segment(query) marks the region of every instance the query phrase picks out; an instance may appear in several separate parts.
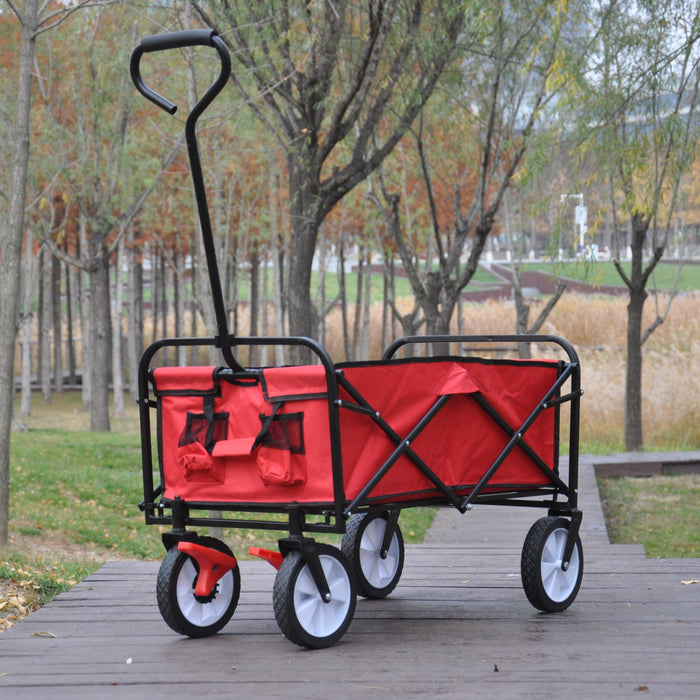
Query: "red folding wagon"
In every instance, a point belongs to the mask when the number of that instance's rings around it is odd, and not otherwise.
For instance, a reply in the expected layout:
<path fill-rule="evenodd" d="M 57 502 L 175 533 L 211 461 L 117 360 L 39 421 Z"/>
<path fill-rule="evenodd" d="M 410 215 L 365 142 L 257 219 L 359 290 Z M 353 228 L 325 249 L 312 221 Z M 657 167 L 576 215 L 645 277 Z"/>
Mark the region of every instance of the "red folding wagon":
<path fill-rule="evenodd" d="M 555 336 L 431 336 L 402 338 L 390 346 L 379 361 L 334 363 L 320 343 L 304 337 L 240 338 L 229 335 L 195 131 L 197 119 L 226 84 L 232 67 L 226 46 L 213 30 L 193 30 L 144 38 L 131 57 L 131 75 L 140 93 L 172 114 L 176 106 L 148 87 L 140 76 L 140 60 L 145 53 L 190 46 L 209 46 L 218 51 L 221 73 L 188 116 L 185 129 L 218 328 L 216 338 L 175 338 L 155 341 L 141 357 L 139 379 L 145 523 L 169 526 L 162 538 L 167 552 L 157 579 L 157 600 L 164 620 L 175 632 L 195 638 L 216 633 L 228 623 L 237 605 L 241 583 L 236 557 L 222 540 L 198 534 L 194 527 L 238 527 L 285 531 L 277 551 L 250 548 L 278 569 L 273 590 L 274 614 L 282 632 L 292 642 L 312 649 L 329 646 L 342 637 L 352 621 L 357 594 L 369 598 L 387 597 L 399 582 L 404 562 L 404 545 L 398 518 L 404 508 L 429 505 L 452 506 L 464 513 L 477 504 L 506 505 L 547 509 L 547 516 L 536 521 L 525 538 L 521 561 L 522 584 L 528 599 L 540 611 L 563 611 L 576 599 L 584 569 L 579 530 L 582 515 L 577 506 L 580 365 L 571 344 Z M 233 351 L 251 345 L 302 347 L 315 357 L 313 364 L 272 367 L 242 367 Z M 212 345 L 221 351 L 224 366 L 157 366 L 170 348 Z M 554 360 L 521 360 L 490 357 L 489 348 L 527 341 L 551 349 Z M 568 472 L 565 480 L 559 470 L 561 412 L 568 407 Z M 421 357 L 402 357 L 406 349 L 426 351 L 435 346 L 461 349 L 455 354 Z M 343 535 L 340 548 L 318 542 L 313 536 L 326 533 Z M 156 416 L 155 446 L 152 437 L 152 413 Z M 480 346 L 481 357 L 466 348 Z"/>

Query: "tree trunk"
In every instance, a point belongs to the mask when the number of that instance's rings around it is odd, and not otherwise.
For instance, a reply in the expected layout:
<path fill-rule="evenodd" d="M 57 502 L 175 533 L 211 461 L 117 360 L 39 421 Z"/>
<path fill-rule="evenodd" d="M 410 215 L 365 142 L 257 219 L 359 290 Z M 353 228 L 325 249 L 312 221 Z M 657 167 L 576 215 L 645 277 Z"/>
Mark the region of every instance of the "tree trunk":
<path fill-rule="evenodd" d="M 348 303 L 346 289 L 345 266 L 344 244 L 341 229 L 338 245 L 338 268 L 339 290 L 341 305 L 343 336 L 345 355 L 345 359 L 348 361 L 352 359 L 352 354 L 349 331 L 348 308 Z"/>
<path fill-rule="evenodd" d="M 168 318 L 168 305 L 167 290 L 168 286 L 167 282 L 168 274 L 168 269 L 165 251 L 161 250 L 159 258 L 160 266 L 160 273 L 159 277 L 160 281 L 160 293 L 159 295 L 161 307 L 161 324 L 160 338 L 166 338 L 170 335 L 167 328 Z"/>
<path fill-rule="evenodd" d="M 76 301 L 73 294 L 73 281 L 75 273 L 74 268 L 69 265 L 65 265 L 66 313 L 66 341 L 68 372 L 68 378 L 71 386 L 76 386 L 76 375 L 77 365 L 75 353 L 75 345 L 73 320 L 76 316 Z M 68 251 L 68 244 L 66 239 L 65 248 L 66 254 Z"/>
<path fill-rule="evenodd" d="M 195 225 L 195 236 L 192 242 L 192 261 L 191 284 L 192 291 L 191 300 L 190 329 L 190 335 L 194 338 L 198 336 L 198 318 L 199 310 L 198 306 L 199 292 L 199 259 L 200 259 L 197 235 L 198 228 Z M 196 366 L 199 361 L 199 355 L 197 345 L 192 345 L 189 349 L 189 356 L 188 361 L 192 366 Z"/>
<path fill-rule="evenodd" d="M 90 410 L 92 399 L 92 380 L 94 360 L 94 355 L 92 351 L 93 343 L 93 321 L 91 311 L 91 303 L 89 274 L 81 267 L 80 276 L 81 321 L 82 369 L 82 405 L 84 409 Z M 81 259 L 85 259 L 87 255 L 87 223 L 82 215 L 79 222 Z"/>
<path fill-rule="evenodd" d="M 39 335 L 40 361 L 40 378 L 43 404 L 50 404 L 52 396 L 51 357 L 51 341 L 52 299 L 51 269 L 52 263 L 52 254 L 48 247 L 44 246 L 42 250 L 42 256 L 40 290 Z"/>
<path fill-rule="evenodd" d="M 640 451 L 643 447 L 642 414 L 642 334 L 643 308 L 647 295 L 643 270 L 643 261 L 644 245 L 648 228 L 649 218 L 638 212 L 634 212 L 631 217 L 632 260 L 630 276 L 628 282 L 629 293 L 628 314 L 626 384 L 625 395 L 625 446 L 628 451 Z"/>
<path fill-rule="evenodd" d="M 63 393 L 63 357 L 62 348 L 63 344 L 61 314 L 61 287 L 60 280 L 61 262 L 58 257 L 53 256 L 51 263 L 52 312 L 53 341 L 54 391 L 57 393 Z"/>
<path fill-rule="evenodd" d="M 317 322 L 317 314 L 311 298 L 311 275 L 319 224 L 317 217 L 318 201 L 317 193 L 313 189 L 317 184 L 318 178 L 310 172 L 311 156 L 303 152 L 299 154 L 293 152 L 288 159 L 291 220 L 290 254 L 288 281 L 288 299 L 290 334 L 294 336 L 313 337 Z M 305 364 L 311 361 L 310 351 L 302 347 L 292 347 L 291 356 L 294 363 Z"/>
<path fill-rule="evenodd" d="M 22 356 L 21 397 L 19 417 L 27 417 L 31 414 L 32 389 L 31 385 L 32 363 L 32 340 L 33 320 L 32 305 L 36 288 L 36 273 L 38 266 L 38 259 L 34 256 L 31 229 L 27 228 L 26 235 L 23 269 L 22 334 L 23 339 L 21 347 Z"/>
<path fill-rule="evenodd" d="M 129 243 L 127 255 L 128 261 L 127 298 L 128 296 L 127 327 L 128 331 L 126 336 L 129 388 L 130 397 L 133 403 L 138 399 L 138 368 L 140 355 L 143 349 L 142 344 L 143 325 L 142 316 L 143 311 L 142 294 L 143 290 L 142 279 L 142 265 L 137 259 L 138 251 L 133 244 L 133 227 L 129 227 Z"/>
<path fill-rule="evenodd" d="M 646 293 L 643 289 L 640 294 L 631 292 L 628 308 L 627 357 L 625 407 L 625 446 L 628 451 L 640 451 L 643 446 L 642 421 L 642 348 L 641 341 L 643 309 Z"/>
<path fill-rule="evenodd" d="M 250 257 L 250 280 L 248 306 L 249 304 L 249 336 L 254 337 L 259 335 L 258 324 L 258 318 L 260 290 L 259 281 L 260 273 L 260 258 L 257 243 L 253 242 Z M 248 363 L 252 366 L 257 366 L 259 359 L 259 346 L 253 345 L 250 348 Z"/>
<path fill-rule="evenodd" d="M 118 244 L 117 259 L 115 267 L 115 276 L 113 310 L 112 333 L 113 340 L 112 345 L 112 370 L 113 392 L 113 404 L 115 418 L 120 419 L 124 418 L 124 382 L 122 356 L 122 331 L 123 297 L 124 290 L 123 277 L 124 251 L 124 237 L 122 237 Z"/>
<path fill-rule="evenodd" d="M 275 327 L 274 334 L 280 337 L 285 336 L 284 327 L 284 253 L 282 242 L 279 237 L 275 237 L 273 254 L 275 299 L 274 300 L 274 319 Z M 279 366 L 284 363 L 284 348 L 280 345 L 275 345 L 275 364 Z"/>
<path fill-rule="evenodd" d="M 186 287 L 185 262 L 185 257 L 182 251 L 182 245 L 179 233 L 176 238 L 176 244 L 173 249 L 173 255 L 175 263 L 175 273 L 174 296 L 173 305 L 175 317 L 175 337 L 184 337 L 185 333 L 184 326 L 185 293 Z M 177 347 L 176 363 L 180 366 L 186 365 L 186 346 Z"/>
<path fill-rule="evenodd" d="M 515 262 L 511 268 L 511 276 L 513 284 L 514 303 L 516 314 L 516 320 L 515 329 L 517 335 L 523 335 L 528 333 L 530 306 L 526 302 L 522 290 L 520 271 L 520 266 Z M 531 355 L 530 343 L 524 342 L 518 343 L 518 355 L 520 359 L 529 359 Z"/>
<path fill-rule="evenodd" d="M 92 236 L 91 243 L 100 248 L 90 252 L 93 263 L 90 275 L 90 294 L 92 329 L 92 347 L 87 350 L 93 355 L 90 410 L 91 416 L 91 431 L 96 432 L 110 432 L 109 405 L 109 386 L 111 351 L 109 261 L 104 244 L 97 242 L 103 240 L 102 236 Z"/>
<path fill-rule="evenodd" d="M 38 7 L 38 0 L 26 0 L 23 13 L 18 73 L 18 85 L 15 103 L 15 119 L 12 141 L 12 162 L 6 225 L 0 233 L 0 328 L 4 329 L 0 335 L 0 547 L 7 544 L 9 527 L 9 464 L 10 438 L 14 393 L 14 359 L 19 303 L 21 255 L 30 140 L 30 121 L 31 99 Z"/>
<path fill-rule="evenodd" d="M 358 247 L 358 263 L 357 274 L 355 311 L 353 325 L 353 333 L 352 344 L 353 360 L 363 359 L 360 356 L 361 349 L 360 342 L 360 322 L 362 314 L 361 310 L 363 306 L 363 295 L 364 287 L 363 282 L 365 273 L 364 260 L 364 247 Z"/>
<path fill-rule="evenodd" d="M 371 310 L 371 283 L 372 279 L 371 254 L 371 250 L 368 245 L 367 252 L 365 277 L 364 284 L 364 301 L 362 323 L 362 328 L 361 359 L 365 361 L 369 359 L 370 349 Z"/>

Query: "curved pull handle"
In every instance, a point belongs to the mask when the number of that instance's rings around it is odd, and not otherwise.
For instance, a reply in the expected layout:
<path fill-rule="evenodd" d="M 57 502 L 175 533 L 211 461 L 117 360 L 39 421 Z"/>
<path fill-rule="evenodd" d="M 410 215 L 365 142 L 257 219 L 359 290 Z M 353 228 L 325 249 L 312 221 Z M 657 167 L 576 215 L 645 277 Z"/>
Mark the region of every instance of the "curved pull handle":
<path fill-rule="evenodd" d="M 140 60 L 144 53 L 160 51 L 191 46 L 209 46 L 215 48 L 220 57 L 220 71 L 218 76 L 203 95 L 191 109 L 185 124 L 185 133 L 205 255 L 207 264 L 218 331 L 217 344 L 221 348 L 224 358 L 230 367 L 236 370 L 243 369 L 232 355 L 225 307 L 216 257 L 216 253 L 196 132 L 196 123 L 199 117 L 225 87 L 231 73 L 231 59 L 227 47 L 215 30 L 191 30 L 145 37 L 132 53 L 130 64 L 131 77 L 138 91 L 148 99 L 169 113 L 174 114 L 177 108 L 175 104 L 146 85 L 140 76 Z"/>
<path fill-rule="evenodd" d="M 192 46 L 211 46 L 217 49 L 222 55 L 218 43 L 214 38 L 218 36 L 216 30 L 206 29 L 188 30 L 144 37 L 132 53 L 130 64 L 131 78 L 139 92 L 162 109 L 170 114 L 174 114 L 178 108 L 175 104 L 152 89 L 145 84 L 140 74 L 140 61 L 143 54 L 148 53 Z M 222 73 L 219 80 L 227 81 L 230 70 L 230 62 L 226 62 L 222 56 Z"/>

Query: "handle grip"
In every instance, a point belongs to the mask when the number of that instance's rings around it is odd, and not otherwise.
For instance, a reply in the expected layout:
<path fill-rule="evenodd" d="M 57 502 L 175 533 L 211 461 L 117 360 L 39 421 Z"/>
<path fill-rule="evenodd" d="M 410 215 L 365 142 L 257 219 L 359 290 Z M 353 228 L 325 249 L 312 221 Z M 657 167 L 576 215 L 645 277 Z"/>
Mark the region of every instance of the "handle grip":
<path fill-rule="evenodd" d="M 181 48 L 191 46 L 212 46 L 211 38 L 216 34 L 216 30 L 206 29 L 195 29 L 148 36 L 143 38 L 140 43 L 140 47 L 144 53 Z"/>
<path fill-rule="evenodd" d="M 217 48 L 214 38 L 217 34 L 216 30 L 206 29 L 196 29 L 148 36 L 143 38 L 132 54 L 130 64 L 130 71 L 133 82 L 139 92 L 162 109 L 172 115 L 177 111 L 177 106 L 172 102 L 146 85 L 140 75 L 140 60 L 143 54 L 192 46 L 210 46 Z"/>

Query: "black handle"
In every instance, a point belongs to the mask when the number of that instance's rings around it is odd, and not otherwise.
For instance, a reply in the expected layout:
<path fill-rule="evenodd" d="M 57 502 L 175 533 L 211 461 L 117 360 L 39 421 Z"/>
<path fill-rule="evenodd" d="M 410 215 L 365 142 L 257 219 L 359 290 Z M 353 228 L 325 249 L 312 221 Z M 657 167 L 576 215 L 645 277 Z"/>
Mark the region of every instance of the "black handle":
<path fill-rule="evenodd" d="M 185 124 L 185 133 L 205 255 L 207 264 L 218 331 L 216 342 L 221 349 L 225 361 L 233 370 L 241 370 L 242 366 L 237 362 L 232 353 L 225 307 L 219 273 L 203 174 L 197 141 L 196 124 L 198 118 L 224 88 L 230 76 L 231 70 L 231 58 L 224 42 L 214 30 L 191 30 L 167 34 L 155 35 L 144 38 L 132 54 L 130 68 L 132 80 L 140 93 L 170 114 L 174 114 L 177 106 L 144 84 L 140 74 L 140 58 L 145 53 L 194 46 L 210 46 L 217 51 L 220 61 L 220 73 L 205 93 L 191 109 Z"/>
<path fill-rule="evenodd" d="M 170 114 L 174 114 L 178 108 L 175 104 L 146 85 L 140 75 L 140 60 L 143 54 L 192 46 L 210 46 L 217 48 L 214 38 L 217 34 L 216 30 L 206 29 L 196 29 L 148 36 L 143 38 L 140 43 L 134 50 L 131 57 L 130 70 L 132 79 L 136 87 L 142 95 Z"/>
<path fill-rule="evenodd" d="M 160 51 L 199 45 L 208 46 L 212 45 L 212 37 L 216 35 L 216 31 L 211 29 L 195 29 L 148 36 L 143 38 L 140 44 L 141 48 L 144 53 L 156 51 Z"/>

